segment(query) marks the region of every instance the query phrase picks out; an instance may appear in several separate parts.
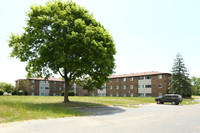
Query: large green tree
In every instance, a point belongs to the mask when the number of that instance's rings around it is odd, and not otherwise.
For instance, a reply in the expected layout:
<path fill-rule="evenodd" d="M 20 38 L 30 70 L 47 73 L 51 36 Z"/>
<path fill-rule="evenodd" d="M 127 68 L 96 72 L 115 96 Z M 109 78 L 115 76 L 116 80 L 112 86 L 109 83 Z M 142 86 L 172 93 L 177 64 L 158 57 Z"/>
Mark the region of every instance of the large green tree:
<path fill-rule="evenodd" d="M 177 54 L 175 60 L 174 59 L 174 64 L 172 68 L 172 72 L 171 79 L 169 86 L 169 92 L 172 93 L 179 94 L 183 96 L 184 97 L 191 97 L 192 93 L 192 89 L 191 84 L 189 77 L 188 71 L 186 67 L 185 66 L 182 56 L 179 54 Z"/>
<path fill-rule="evenodd" d="M 115 66 L 114 60 L 114 56 L 116 53 L 115 45 L 112 37 L 106 29 L 94 18 L 92 14 L 89 14 L 89 11 L 72 1 L 63 2 L 61 1 L 54 1 L 52 2 L 48 2 L 43 6 L 39 5 L 35 5 L 31 6 L 30 10 L 27 14 L 28 18 L 27 21 L 27 25 L 24 29 L 25 31 L 20 35 L 12 34 L 9 42 L 9 46 L 13 48 L 12 50 L 11 57 L 15 57 L 19 59 L 23 62 L 28 62 L 26 69 L 29 77 L 35 76 L 49 78 L 53 73 L 57 74 L 58 73 L 64 78 L 65 82 L 65 92 L 67 92 L 70 86 L 70 82 L 74 81 L 78 78 L 82 78 L 82 75 L 86 75 L 96 81 L 100 84 L 102 84 L 106 81 L 108 76 L 113 73 L 113 70 Z M 64 102 L 69 102 L 68 93 L 65 93 Z"/>

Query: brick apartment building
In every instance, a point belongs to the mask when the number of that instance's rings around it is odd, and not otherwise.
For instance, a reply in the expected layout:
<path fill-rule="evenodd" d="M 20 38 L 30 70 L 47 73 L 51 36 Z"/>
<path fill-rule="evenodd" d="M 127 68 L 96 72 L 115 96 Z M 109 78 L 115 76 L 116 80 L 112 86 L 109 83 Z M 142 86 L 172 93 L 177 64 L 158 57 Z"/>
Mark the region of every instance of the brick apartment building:
<path fill-rule="evenodd" d="M 136 97 L 138 96 L 143 97 L 152 96 L 154 97 L 166 94 L 170 80 L 171 73 L 153 72 L 146 72 L 142 73 L 128 74 L 122 75 L 114 75 L 109 77 L 110 80 L 111 81 L 106 83 L 106 95 L 108 96 L 112 96 L 131 97 Z"/>
<path fill-rule="evenodd" d="M 30 78 L 26 79 L 18 79 L 16 82 L 16 88 L 21 89 L 23 89 L 27 91 L 28 95 L 49 96 L 61 96 L 61 92 L 64 91 L 65 86 L 65 82 L 61 79 L 55 78 L 50 78 L 47 80 L 46 80 L 42 78 Z M 79 85 L 75 84 L 77 83 L 72 83 L 69 90 L 74 91 L 76 96 L 98 96 L 96 95 L 102 96 L 106 96 L 106 92 L 104 88 L 104 90 L 99 90 L 95 89 L 92 93 L 88 94 L 87 90 L 83 90 L 83 88 Z M 20 82 L 25 82 L 26 86 L 25 88 L 20 88 Z"/>
<path fill-rule="evenodd" d="M 137 96 L 143 97 L 152 96 L 154 97 L 166 94 L 167 93 L 167 89 L 170 81 L 169 79 L 171 75 L 170 73 L 154 72 L 146 72 L 142 73 L 129 74 L 119 75 L 113 75 L 109 77 L 108 77 L 110 81 L 106 83 L 103 90 L 101 90 L 95 89 L 92 93 L 88 94 L 87 90 L 83 90 L 81 86 L 74 83 L 70 85 L 70 90 L 74 91 L 76 96 L 104 96 L 135 97 L 139 97 Z M 21 79 L 16 81 L 16 87 L 19 88 L 19 85 L 20 81 L 24 81 L 24 80 L 28 81 L 30 87 L 27 89 L 28 95 L 50 96 L 60 96 L 62 91 L 64 90 L 65 85 L 63 80 L 61 79 L 53 78 L 49 78 L 48 81 L 47 81 L 42 78 L 29 78 L 27 79 Z"/>

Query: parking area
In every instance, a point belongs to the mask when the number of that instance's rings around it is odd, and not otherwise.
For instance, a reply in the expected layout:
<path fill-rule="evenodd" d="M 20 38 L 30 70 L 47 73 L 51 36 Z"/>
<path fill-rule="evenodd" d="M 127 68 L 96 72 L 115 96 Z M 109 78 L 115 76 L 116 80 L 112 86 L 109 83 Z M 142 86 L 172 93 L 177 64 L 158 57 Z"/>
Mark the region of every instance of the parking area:
<path fill-rule="evenodd" d="M 110 133 L 120 133 L 124 132 L 129 133 L 161 133 L 159 132 L 166 133 L 200 133 L 200 114 L 199 116 L 200 108 L 200 104 L 192 105 L 174 105 L 166 104 L 162 105 L 152 104 L 147 105 L 140 105 L 140 108 L 111 107 L 104 107 L 84 109 L 79 110 L 90 113 L 93 113 L 93 115 L 80 117 L 60 118 L 56 119 L 36 120 L 22 122 L 18 122 L 6 124 L 0 124 L 0 133 L 20 133 L 24 132 L 29 133 L 53 133 L 57 132 L 62 133 L 70 132 L 75 133 Z"/>

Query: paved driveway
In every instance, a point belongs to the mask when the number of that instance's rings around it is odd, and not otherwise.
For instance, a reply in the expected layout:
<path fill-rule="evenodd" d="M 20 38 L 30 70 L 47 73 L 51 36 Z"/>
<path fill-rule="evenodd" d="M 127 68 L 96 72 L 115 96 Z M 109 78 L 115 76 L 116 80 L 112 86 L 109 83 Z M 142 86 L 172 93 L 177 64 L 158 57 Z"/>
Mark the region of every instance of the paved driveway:
<path fill-rule="evenodd" d="M 163 105 L 151 104 L 149 105 L 141 105 L 141 108 L 134 108 L 112 107 L 100 108 L 80 109 L 83 111 L 88 112 L 92 112 L 95 114 L 91 116 L 77 117 L 63 118 L 43 120 L 35 120 L 23 122 L 19 122 L 6 124 L 0 124 L 0 133 L 68 133 L 66 132 L 75 133 L 162 133 L 200 133 L 200 104 L 194 105 L 177 106 L 167 105 Z"/>

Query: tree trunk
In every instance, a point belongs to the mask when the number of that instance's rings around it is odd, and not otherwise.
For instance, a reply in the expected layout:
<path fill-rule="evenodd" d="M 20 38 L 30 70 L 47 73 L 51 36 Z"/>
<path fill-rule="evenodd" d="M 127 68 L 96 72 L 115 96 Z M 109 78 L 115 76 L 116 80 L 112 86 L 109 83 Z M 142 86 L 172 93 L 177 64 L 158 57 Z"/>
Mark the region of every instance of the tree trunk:
<path fill-rule="evenodd" d="M 65 89 L 64 98 L 64 102 L 70 102 L 68 96 L 68 91 L 70 87 L 69 80 L 67 79 L 65 79 Z"/>

